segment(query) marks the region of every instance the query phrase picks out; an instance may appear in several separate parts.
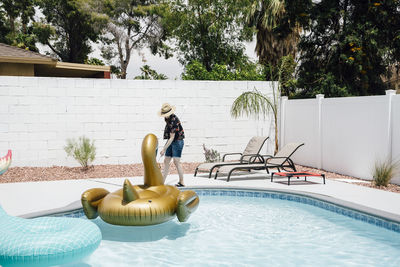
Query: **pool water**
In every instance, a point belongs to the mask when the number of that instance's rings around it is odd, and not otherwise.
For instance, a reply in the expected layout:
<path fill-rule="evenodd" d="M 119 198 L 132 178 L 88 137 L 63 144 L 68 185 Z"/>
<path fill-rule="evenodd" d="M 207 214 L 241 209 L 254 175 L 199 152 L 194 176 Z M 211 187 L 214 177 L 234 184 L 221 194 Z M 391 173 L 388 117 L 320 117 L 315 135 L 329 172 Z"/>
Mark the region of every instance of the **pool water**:
<path fill-rule="evenodd" d="M 116 226 L 108 224 L 97 218 L 94 222 L 101 228 L 103 239 L 99 248 L 85 261 L 72 266 L 243 266 L 400 266 L 400 233 L 392 231 L 338 214 L 318 207 L 297 202 L 270 198 L 223 196 L 201 196 L 199 209 L 193 214 L 186 223 L 179 223 L 177 219 L 156 226 L 136 227 Z"/>

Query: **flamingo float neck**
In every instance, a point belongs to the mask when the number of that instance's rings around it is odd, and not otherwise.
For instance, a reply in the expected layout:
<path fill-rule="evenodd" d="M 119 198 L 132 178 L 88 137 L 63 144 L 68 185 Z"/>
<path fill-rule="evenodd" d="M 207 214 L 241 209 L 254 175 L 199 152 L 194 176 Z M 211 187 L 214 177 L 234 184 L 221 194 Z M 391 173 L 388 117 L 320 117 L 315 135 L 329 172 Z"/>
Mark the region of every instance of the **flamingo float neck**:
<path fill-rule="evenodd" d="M 142 143 L 141 153 L 142 155 L 142 159 L 144 166 L 144 185 L 148 187 L 151 186 L 155 186 L 164 185 L 164 180 L 160 169 L 157 164 L 156 158 L 156 154 L 158 145 L 157 137 L 153 134 L 149 134 L 145 136 L 145 137 Z"/>

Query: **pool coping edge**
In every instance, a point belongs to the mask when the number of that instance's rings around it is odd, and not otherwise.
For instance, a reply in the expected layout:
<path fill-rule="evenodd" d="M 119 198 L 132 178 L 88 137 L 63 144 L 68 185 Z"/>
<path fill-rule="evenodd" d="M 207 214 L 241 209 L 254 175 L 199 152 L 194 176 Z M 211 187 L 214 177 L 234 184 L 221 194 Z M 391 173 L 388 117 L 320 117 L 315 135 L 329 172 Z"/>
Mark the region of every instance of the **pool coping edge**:
<path fill-rule="evenodd" d="M 372 208 L 362 205 L 348 201 L 343 200 L 330 196 L 310 192 L 290 190 L 290 189 L 262 188 L 253 187 L 233 186 L 189 186 L 191 187 L 186 187 L 182 190 L 198 189 L 219 190 L 239 190 L 265 192 L 270 192 L 283 193 L 313 198 L 317 200 L 329 203 L 336 205 L 372 216 L 378 217 L 378 218 L 391 221 L 400 224 L 400 215 L 395 214 L 388 212 Z M 33 218 L 74 211 L 82 208 L 81 200 L 76 200 L 67 206 L 25 214 L 18 216 L 24 218 Z"/>

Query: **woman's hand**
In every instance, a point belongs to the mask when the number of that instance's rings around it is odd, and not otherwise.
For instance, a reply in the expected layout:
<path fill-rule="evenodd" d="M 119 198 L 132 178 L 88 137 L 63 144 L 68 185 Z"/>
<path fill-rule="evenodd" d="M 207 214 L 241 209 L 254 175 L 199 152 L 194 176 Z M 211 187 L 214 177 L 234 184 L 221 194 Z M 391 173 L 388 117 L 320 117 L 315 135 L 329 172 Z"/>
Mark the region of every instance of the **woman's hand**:
<path fill-rule="evenodd" d="M 175 133 L 170 133 L 170 137 L 162 150 L 160 151 L 160 155 L 163 156 L 164 156 L 165 153 L 168 147 L 170 146 L 174 139 L 175 135 Z"/>
<path fill-rule="evenodd" d="M 165 152 L 164 148 L 163 150 L 160 151 L 160 156 L 164 156 Z"/>

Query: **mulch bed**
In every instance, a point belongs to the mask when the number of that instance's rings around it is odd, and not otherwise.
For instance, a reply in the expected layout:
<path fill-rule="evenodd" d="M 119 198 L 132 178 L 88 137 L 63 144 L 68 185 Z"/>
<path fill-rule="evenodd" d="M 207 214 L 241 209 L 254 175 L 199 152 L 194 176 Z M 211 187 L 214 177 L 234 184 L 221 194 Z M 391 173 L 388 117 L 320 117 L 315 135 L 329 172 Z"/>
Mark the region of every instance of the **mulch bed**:
<path fill-rule="evenodd" d="M 62 166 L 42 167 L 10 167 L 7 172 L 0 176 L 0 183 L 30 182 L 37 181 L 69 180 L 74 179 L 102 178 L 144 176 L 143 164 L 125 164 L 123 165 L 98 165 L 92 166 L 85 170 L 79 167 L 66 167 Z M 397 193 L 400 193 L 400 185 L 390 184 L 386 187 L 378 187 L 373 185 L 369 180 L 367 184 L 364 180 L 353 177 L 325 171 L 304 166 L 296 165 L 297 171 L 302 172 L 307 172 L 324 173 L 327 179 L 345 179 L 360 180 L 360 182 L 351 182 L 355 184 Z M 199 163 L 184 163 L 181 163 L 185 173 L 193 173 Z M 177 173 L 175 166 L 171 163 L 170 173 L 175 174 Z"/>

